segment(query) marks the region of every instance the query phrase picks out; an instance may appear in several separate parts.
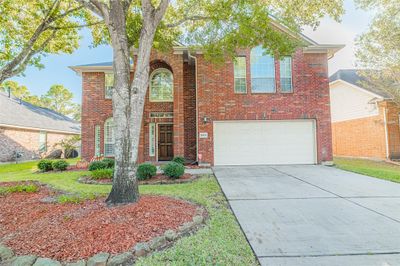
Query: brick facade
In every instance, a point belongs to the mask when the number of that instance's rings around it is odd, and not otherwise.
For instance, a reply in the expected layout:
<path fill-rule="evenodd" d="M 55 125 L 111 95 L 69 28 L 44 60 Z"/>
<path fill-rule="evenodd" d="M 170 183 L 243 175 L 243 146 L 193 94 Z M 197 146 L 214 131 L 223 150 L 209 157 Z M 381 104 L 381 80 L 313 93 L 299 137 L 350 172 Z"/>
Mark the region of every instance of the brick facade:
<path fill-rule="evenodd" d="M 52 132 L 47 132 L 47 152 L 43 154 L 39 154 L 39 137 L 40 131 L 36 130 L 25 129 L 21 129 L 8 127 L 0 127 L 0 162 L 5 162 L 13 160 L 13 155 L 15 151 L 22 153 L 22 157 L 18 160 L 28 160 L 37 159 L 50 153 L 54 149 L 54 145 L 58 143 L 62 140 L 74 136 L 74 134 L 68 134 Z"/>
<path fill-rule="evenodd" d="M 317 162 L 332 161 L 331 130 L 329 92 L 327 64 L 327 54 L 304 53 L 300 49 L 293 57 L 293 75 L 294 93 L 281 93 L 279 87 L 279 79 L 277 79 L 277 93 L 251 94 L 250 57 L 250 50 L 239 51 L 241 55 L 245 55 L 247 59 L 247 94 L 234 94 L 234 80 L 233 61 L 228 58 L 223 66 L 213 64 L 205 60 L 201 54 L 196 55 L 197 61 L 197 67 L 194 61 L 184 53 L 172 53 L 164 54 L 152 52 L 151 70 L 161 67 L 170 69 L 173 74 L 174 82 L 174 103 L 160 103 L 150 102 L 146 95 L 145 108 L 139 148 L 139 161 L 157 161 L 156 157 L 149 157 L 149 123 L 173 123 L 174 145 L 174 155 L 182 155 L 191 160 L 196 160 L 196 120 L 199 132 L 207 132 L 209 137 L 205 139 L 198 139 L 198 153 L 202 155 L 201 162 L 213 164 L 213 121 L 224 120 L 269 120 L 315 119 L 317 128 Z M 82 114 L 82 157 L 87 160 L 94 156 L 94 125 L 100 125 L 101 131 L 101 153 L 103 153 L 104 120 L 112 116 L 111 100 L 104 99 L 104 72 L 83 72 Z M 173 112 L 173 118 L 150 118 L 151 112 Z M 279 60 L 276 60 L 276 76 L 279 77 Z M 209 119 L 207 123 L 202 122 L 205 116 Z M 197 71 L 197 97 L 196 94 L 196 67 Z M 198 115 L 196 119 L 196 100 Z"/>
<path fill-rule="evenodd" d="M 213 121 L 228 120 L 272 120 L 315 119 L 317 127 L 317 161 L 332 161 L 330 107 L 327 62 L 327 54 L 305 54 L 301 51 L 297 51 L 293 57 L 293 93 L 281 93 L 278 79 L 276 83 L 277 91 L 273 93 L 251 94 L 250 55 L 250 50 L 240 52 L 246 56 L 247 66 L 247 94 L 235 94 L 233 88 L 234 84 L 233 67 L 233 60 L 227 60 L 223 67 L 216 66 L 206 61 L 202 56 L 198 56 L 198 119 L 202 122 L 204 117 L 208 117 L 209 123 L 199 123 L 199 132 L 208 132 L 209 139 L 199 139 L 199 152 L 204 163 L 213 163 Z M 279 60 L 275 60 L 276 77 L 279 77 Z"/>
<path fill-rule="evenodd" d="M 396 107 L 395 104 L 385 101 L 378 104 L 379 115 L 374 116 L 332 123 L 333 149 L 333 153 L 335 156 L 358 157 L 377 159 L 396 159 L 400 158 L 400 129 L 399 120 L 400 108 Z M 385 113 L 386 111 L 387 131 L 385 129 Z M 387 145 L 389 153 L 387 156 L 386 145 Z M 386 133 L 388 137 L 388 143 L 386 143 Z"/>

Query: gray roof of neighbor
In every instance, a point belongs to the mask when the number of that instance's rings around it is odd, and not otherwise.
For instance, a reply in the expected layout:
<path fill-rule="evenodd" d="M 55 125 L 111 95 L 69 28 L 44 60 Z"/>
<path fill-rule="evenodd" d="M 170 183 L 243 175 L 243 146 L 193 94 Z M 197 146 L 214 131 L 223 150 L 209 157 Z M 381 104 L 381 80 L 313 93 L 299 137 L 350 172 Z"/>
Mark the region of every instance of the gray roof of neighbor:
<path fill-rule="evenodd" d="M 78 65 L 75 67 L 85 67 L 100 66 L 113 66 L 113 62 L 111 61 L 109 62 L 104 62 L 96 63 L 88 64 Z"/>
<path fill-rule="evenodd" d="M 368 86 L 368 85 L 365 78 L 360 75 L 360 73 L 364 70 L 350 69 L 341 69 L 343 70 L 338 70 L 337 72 L 330 76 L 329 80 L 332 82 L 338 80 L 342 80 L 347 82 L 351 84 L 362 88 L 378 95 L 385 98 L 391 98 L 388 94 L 381 90 L 377 88 L 372 86 Z"/>
<path fill-rule="evenodd" d="M 79 123 L 73 120 L 68 117 L 49 109 L 36 106 L 21 100 L 13 96 L 9 97 L 8 93 L 0 92 L 0 124 L 12 126 L 32 128 L 37 128 L 43 130 L 68 132 L 74 134 L 80 134 L 81 129 Z"/>

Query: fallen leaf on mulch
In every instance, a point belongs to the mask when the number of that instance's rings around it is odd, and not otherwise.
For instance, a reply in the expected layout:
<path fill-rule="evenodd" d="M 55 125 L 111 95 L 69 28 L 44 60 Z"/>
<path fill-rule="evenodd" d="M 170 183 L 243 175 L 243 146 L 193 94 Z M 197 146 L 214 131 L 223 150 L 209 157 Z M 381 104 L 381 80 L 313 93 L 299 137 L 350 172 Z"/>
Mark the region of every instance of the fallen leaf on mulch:
<path fill-rule="evenodd" d="M 176 229 L 185 222 L 191 221 L 196 211 L 196 206 L 187 202 L 163 196 L 142 196 L 138 203 L 108 208 L 104 202 L 104 197 L 77 204 L 44 203 L 39 200 L 55 193 L 46 187 L 42 185 L 37 193 L 13 193 L 0 198 L 0 240 L 15 251 L 19 255 L 34 254 L 39 256 L 52 258 L 64 261 L 74 261 L 87 258 L 99 252 L 122 253 L 130 249 L 138 242 L 147 241 L 163 233 L 169 229 Z M 8 184 L 0 183 L 0 187 Z"/>

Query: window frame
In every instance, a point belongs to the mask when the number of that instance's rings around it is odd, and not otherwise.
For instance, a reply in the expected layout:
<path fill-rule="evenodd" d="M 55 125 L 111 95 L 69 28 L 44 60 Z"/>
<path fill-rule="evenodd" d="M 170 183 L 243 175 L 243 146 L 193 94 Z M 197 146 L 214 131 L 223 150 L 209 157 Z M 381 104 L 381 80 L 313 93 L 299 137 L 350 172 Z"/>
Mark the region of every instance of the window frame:
<path fill-rule="evenodd" d="M 38 149 L 39 153 L 43 153 L 47 152 L 47 132 L 45 131 L 40 131 L 39 134 L 39 145 Z M 44 140 L 42 142 L 42 136 L 43 136 Z"/>
<path fill-rule="evenodd" d="M 101 154 L 101 129 L 100 125 L 95 125 L 94 131 L 95 135 L 95 152 L 95 156 L 100 156 Z"/>
<path fill-rule="evenodd" d="M 149 101 L 152 102 L 173 102 L 174 100 L 174 78 L 173 74 L 169 69 L 165 68 L 157 68 L 151 73 L 149 81 Z M 152 80 L 155 74 L 162 73 L 163 72 L 168 72 L 171 76 L 172 77 L 171 81 L 172 87 L 172 99 L 168 100 L 156 100 L 151 98 L 153 88 L 152 84 Z"/>
<path fill-rule="evenodd" d="M 115 80 L 114 73 L 112 72 L 104 72 L 104 98 L 107 99 L 112 99 L 112 92 L 110 97 L 109 95 L 108 97 L 107 91 L 107 87 L 110 87 L 108 86 L 107 85 L 107 75 L 112 75 L 113 81 L 113 86 L 111 88 L 112 91 L 114 88 L 114 78 Z"/>
<path fill-rule="evenodd" d="M 285 56 L 280 59 L 279 62 L 279 80 L 280 84 L 279 88 L 281 93 L 290 94 L 290 93 L 294 93 L 294 89 L 293 74 L 293 56 Z M 291 90 L 289 91 L 283 91 L 282 88 L 282 73 L 281 69 L 282 63 L 282 59 L 284 59 L 285 58 L 290 58 L 290 74 L 291 74 L 290 78 Z"/>
<path fill-rule="evenodd" d="M 244 55 L 236 55 L 233 63 L 234 83 L 234 93 L 237 94 L 247 94 L 248 90 L 247 81 L 247 57 Z M 236 64 L 236 60 L 239 58 L 243 58 L 244 60 L 244 77 L 237 77 L 236 74 L 235 70 Z M 244 79 L 245 89 L 245 91 L 237 91 L 236 88 L 236 79 Z"/>
<path fill-rule="evenodd" d="M 276 94 L 277 92 L 277 82 L 276 63 L 276 57 L 267 53 L 265 55 L 265 50 L 261 45 L 253 47 L 250 51 L 250 81 L 251 87 L 250 85 L 251 94 Z M 263 54 L 260 56 L 264 57 L 269 56 L 272 60 L 273 64 L 273 91 L 263 91 L 261 92 L 253 91 L 253 79 L 258 79 L 253 77 L 253 73 L 252 68 L 253 64 L 252 59 L 252 53 L 254 49 L 259 49 L 260 47 L 263 51 Z M 271 77 L 266 77 L 269 78 Z"/>
<path fill-rule="evenodd" d="M 111 157 L 115 156 L 115 135 L 114 126 L 113 117 L 109 117 L 109 118 L 105 120 L 104 125 L 104 135 L 103 133 L 104 139 L 104 156 L 107 157 Z M 112 141 L 108 141 L 108 133 L 109 133 L 106 127 L 108 123 L 111 123 L 112 137 Z M 106 145 L 113 145 L 113 150 L 112 154 L 108 153 L 107 154 L 107 150 Z"/>

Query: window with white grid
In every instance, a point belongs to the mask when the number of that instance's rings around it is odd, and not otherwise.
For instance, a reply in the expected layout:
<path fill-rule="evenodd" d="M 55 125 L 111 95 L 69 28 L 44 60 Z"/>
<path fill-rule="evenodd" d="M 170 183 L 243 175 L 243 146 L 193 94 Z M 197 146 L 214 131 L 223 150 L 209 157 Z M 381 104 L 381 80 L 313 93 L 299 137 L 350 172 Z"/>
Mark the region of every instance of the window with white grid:
<path fill-rule="evenodd" d="M 246 83 L 246 57 L 236 57 L 234 63 L 234 92 L 237 93 L 245 93 L 247 92 Z"/>
<path fill-rule="evenodd" d="M 291 92 L 293 91 L 292 80 L 292 58 L 290 57 L 285 57 L 280 60 L 280 84 L 281 92 L 287 92 L 285 93 Z"/>
<path fill-rule="evenodd" d="M 160 69 L 156 69 L 152 74 L 150 78 L 150 101 L 155 102 L 172 102 L 173 100 L 173 76 L 171 72 L 167 69 L 161 68 Z"/>
<path fill-rule="evenodd" d="M 257 46 L 251 50 L 250 65 L 251 63 L 251 89 L 252 93 L 275 93 L 275 62 L 274 57 L 268 54 L 261 46 Z"/>
<path fill-rule="evenodd" d="M 113 118 L 109 118 L 105 121 L 104 126 L 104 156 L 114 156 L 114 148 L 115 142 L 114 127 Z"/>
<path fill-rule="evenodd" d="M 112 99 L 112 95 L 114 83 L 114 74 L 112 73 L 105 73 L 105 98 L 108 99 Z"/>

